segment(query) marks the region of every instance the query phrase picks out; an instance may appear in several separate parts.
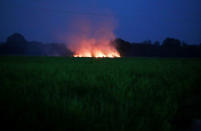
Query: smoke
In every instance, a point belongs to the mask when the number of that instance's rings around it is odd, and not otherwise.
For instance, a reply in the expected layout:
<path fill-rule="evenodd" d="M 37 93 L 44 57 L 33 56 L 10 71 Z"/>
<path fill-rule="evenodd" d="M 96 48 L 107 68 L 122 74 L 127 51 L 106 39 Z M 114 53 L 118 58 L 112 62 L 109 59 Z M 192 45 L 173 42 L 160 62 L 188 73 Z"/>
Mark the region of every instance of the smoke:
<path fill-rule="evenodd" d="M 102 17 L 98 19 L 91 19 L 88 17 L 84 17 L 80 18 L 81 17 L 73 19 L 72 18 L 72 23 L 71 23 L 69 28 L 68 28 L 70 32 L 68 34 L 66 40 L 67 46 L 73 53 L 74 51 L 74 56 L 81 57 L 118 57 L 120 56 L 118 52 L 115 48 L 115 47 L 111 45 L 111 40 L 114 40 L 115 38 L 114 30 L 117 24 L 115 19 L 113 18 L 115 17 Z"/>

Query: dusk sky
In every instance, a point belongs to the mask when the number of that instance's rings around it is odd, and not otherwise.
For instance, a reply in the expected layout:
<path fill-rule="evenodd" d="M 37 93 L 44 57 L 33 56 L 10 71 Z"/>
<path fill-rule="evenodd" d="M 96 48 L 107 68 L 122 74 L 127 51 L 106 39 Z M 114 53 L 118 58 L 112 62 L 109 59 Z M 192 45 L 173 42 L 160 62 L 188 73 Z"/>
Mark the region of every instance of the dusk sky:
<path fill-rule="evenodd" d="M 22 33 L 26 39 L 31 41 L 54 42 L 63 42 L 62 38 L 71 33 L 73 29 L 71 26 L 74 20 L 86 20 L 90 21 L 91 26 L 95 31 L 96 26 L 100 26 L 102 22 L 112 19 L 115 25 L 115 31 L 114 29 L 115 36 L 131 42 L 140 42 L 146 40 L 150 40 L 154 41 L 158 40 L 161 42 L 167 37 L 173 37 L 192 44 L 197 44 L 201 43 L 201 0 L 129 0 L 14 0 L 0 0 L 0 41 L 5 41 L 8 36 L 16 32 Z"/>

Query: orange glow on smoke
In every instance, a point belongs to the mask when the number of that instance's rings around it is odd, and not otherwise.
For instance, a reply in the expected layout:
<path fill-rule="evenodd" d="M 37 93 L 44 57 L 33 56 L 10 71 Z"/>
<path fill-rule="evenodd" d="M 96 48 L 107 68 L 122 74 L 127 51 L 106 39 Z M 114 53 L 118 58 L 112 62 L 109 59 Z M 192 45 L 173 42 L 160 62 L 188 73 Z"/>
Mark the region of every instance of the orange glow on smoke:
<path fill-rule="evenodd" d="M 98 58 L 105 57 L 113 58 L 116 57 L 120 57 L 120 55 L 118 51 L 111 45 L 110 45 L 109 41 L 102 41 L 102 43 L 96 43 L 96 40 L 92 39 L 93 40 L 85 40 L 80 42 L 79 46 L 80 47 L 75 50 L 74 51 L 74 55 L 72 56 L 77 57 L 94 57 Z"/>
<path fill-rule="evenodd" d="M 111 42 L 111 41 L 115 39 L 115 36 L 113 32 L 115 25 L 115 20 L 114 22 L 113 18 L 110 18 L 106 17 L 108 18 L 101 18 L 99 23 L 94 24 L 93 22 L 86 18 L 87 19 L 74 20 L 72 26 L 69 28 L 73 31 L 68 36 L 67 41 L 68 39 L 67 43 L 68 49 L 69 49 L 73 52 L 73 56 L 76 57 L 94 57 L 98 58 L 107 57 L 112 58 L 116 57 L 120 57 L 120 54 Z"/>

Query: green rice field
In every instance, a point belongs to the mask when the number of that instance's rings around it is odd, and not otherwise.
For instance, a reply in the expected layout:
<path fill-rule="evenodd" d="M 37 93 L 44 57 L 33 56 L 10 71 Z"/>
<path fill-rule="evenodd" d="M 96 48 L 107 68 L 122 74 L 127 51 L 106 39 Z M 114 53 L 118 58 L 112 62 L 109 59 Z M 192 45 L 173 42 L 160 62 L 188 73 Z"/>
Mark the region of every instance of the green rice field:
<path fill-rule="evenodd" d="M 0 118 L 4 125 L 8 124 L 7 129 L 12 130 L 38 130 L 75 131 L 87 130 L 92 131 L 162 131 L 183 130 L 189 128 L 192 120 L 201 119 L 201 59 L 175 58 L 107 58 L 79 58 L 61 57 L 1 56 L 0 61 Z"/>

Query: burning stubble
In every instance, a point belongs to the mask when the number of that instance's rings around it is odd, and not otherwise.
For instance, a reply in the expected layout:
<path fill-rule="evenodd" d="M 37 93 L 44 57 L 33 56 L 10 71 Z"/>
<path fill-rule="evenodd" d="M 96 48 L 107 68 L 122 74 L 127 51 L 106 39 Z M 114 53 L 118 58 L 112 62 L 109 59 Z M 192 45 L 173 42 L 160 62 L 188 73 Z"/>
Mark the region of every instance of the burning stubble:
<path fill-rule="evenodd" d="M 68 43 L 67 45 L 70 50 L 74 53 L 73 57 L 107 57 L 111 58 L 116 57 L 120 57 L 120 53 L 117 50 L 111 43 L 112 40 L 114 40 L 115 36 L 113 32 L 115 27 L 115 22 L 113 18 L 110 18 L 108 21 L 108 17 L 106 21 L 106 19 L 103 19 L 97 22 L 93 21 L 94 20 L 84 19 L 78 20 L 78 19 L 72 24 L 71 29 L 72 31 L 70 35 L 68 35 L 67 42 Z"/>

